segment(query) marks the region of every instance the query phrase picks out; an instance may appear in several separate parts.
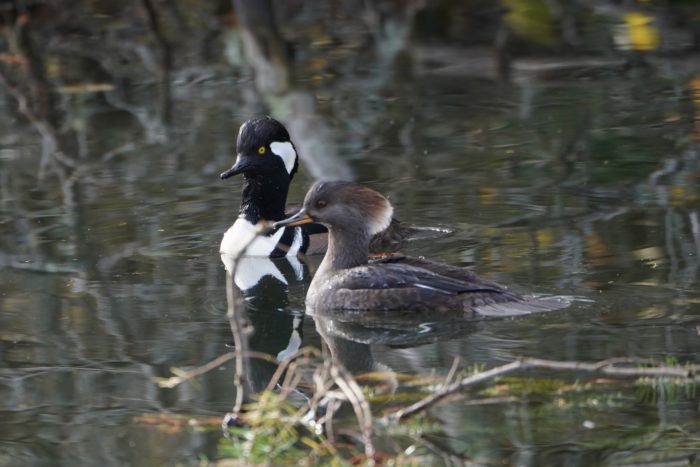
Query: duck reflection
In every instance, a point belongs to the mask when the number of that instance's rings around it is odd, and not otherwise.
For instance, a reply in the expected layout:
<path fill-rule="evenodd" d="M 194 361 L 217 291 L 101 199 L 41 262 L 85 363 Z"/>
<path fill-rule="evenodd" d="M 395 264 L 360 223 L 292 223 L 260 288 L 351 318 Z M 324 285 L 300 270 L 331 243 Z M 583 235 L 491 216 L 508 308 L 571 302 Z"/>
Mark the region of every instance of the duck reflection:
<path fill-rule="evenodd" d="M 287 304 L 286 293 L 288 287 L 303 283 L 305 279 L 309 277 L 308 268 L 297 256 L 291 256 L 277 259 L 249 256 L 239 258 L 238 266 L 234 268 L 235 263 L 234 256 L 226 253 L 221 253 L 221 258 L 227 271 L 232 275 L 236 286 L 251 300 L 264 299 L 266 303 L 273 305 L 278 303 L 277 308 Z M 269 296 L 264 296 L 263 291 L 278 292 L 279 298 L 284 298 L 284 303 L 272 301 Z"/>
<path fill-rule="evenodd" d="M 249 322 L 252 326 L 252 331 L 248 339 L 249 350 L 268 354 L 275 358 L 276 362 L 255 358 L 249 359 L 248 383 L 251 390 L 256 394 L 266 388 L 277 368 L 277 364 L 289 356 L 297 352 L 301 346 L 303 339 L 303 332 L 302 327 L 304 319 L 304 314 L 255 312 L 248 315 Z"/>
<path fill-rule="evenodd" d="M 232 280 L 238 294 L 242 295 L 245 305 L 244 310 L 236 310 L 237 317 L 244 326 L 247 336 L 247 350 L 263 353 L 271 356 L 279 362 L 298 351 L 302 344 L 303 336 L 304 308 L 296 305 L 293 297 L 303 297 L 308 283 L 309 274 L 307 265 L 295 257 L 273 259 L 262 257 L 241 257 L 235 269 L 233 259 L 230 255 L 222 254 L 221 258 L 228 272 L 226 280 Z M 257 392 L 265 388 L 276 370 L 277 364 L 273 361 L 253 358 L 247 360 L 249 366 L 246 374 L 250 391 Z"/>
<path fill-rule="evenodd" d="M 371 347 L 380 345 L 398 348 L 415 347 L 439 341 L 461 338 L 478 330 L 482 322 L 450 319 L 436 321 L 425 314 L 417 313 L 386 313 L 379 316 L 363 317 L 351 316 L 344 312 L 324 312 L 313 315 L 317 330 L 332 358 L 340 363 L 352 373 L 359 373 L 375 371 L 392 371 L 389 367 L 374 360 Z"/>

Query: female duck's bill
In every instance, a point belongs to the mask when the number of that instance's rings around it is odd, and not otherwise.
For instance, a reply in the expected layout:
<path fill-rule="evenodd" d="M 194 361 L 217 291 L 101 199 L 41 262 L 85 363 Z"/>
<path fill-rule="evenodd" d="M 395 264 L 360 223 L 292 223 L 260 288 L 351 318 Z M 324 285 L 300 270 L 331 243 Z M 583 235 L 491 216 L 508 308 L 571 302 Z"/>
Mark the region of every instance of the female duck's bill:
<path fill-rule="evenodd" d="M 273 229 L 278 229 L 281 227 L 294 227 L 309 224 L 315 222 L 313 218 L 309 215 L 303 206 L 299 211 L 286 219 L 277 222 L 273 224 Z"/>
<path fill-rule="evenodd" d="M 393 256 L 372 262 L 368 262 L 370 238 L 378 230 L 386 227 L 391 220 L 393 209 L 388 200 L 376 191 L 351 182 L 320 182 L 313 185 L 305 197 L 303 208 L 290 218 L 275 223 L 274 227 L 296 226 L 311 222 L 318 222 L 328 227 L 330 237 L 328 250 L 311 283 L 306 296 L 307 307 L 316 312 L 324 310 L 456 312 L 476 317 L 505 317 L 554 310 L 569 306 L 567 300 L 526 298 L 509 291 L 506 287 L 480 277 L 474 273 L 457 267 L 420 258 Z"/>

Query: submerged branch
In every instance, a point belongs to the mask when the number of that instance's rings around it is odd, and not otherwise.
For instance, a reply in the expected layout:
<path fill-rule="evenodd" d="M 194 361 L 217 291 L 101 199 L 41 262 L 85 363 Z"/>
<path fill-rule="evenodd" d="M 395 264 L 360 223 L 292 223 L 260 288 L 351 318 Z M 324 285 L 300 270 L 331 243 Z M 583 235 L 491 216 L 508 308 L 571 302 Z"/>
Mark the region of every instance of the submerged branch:
<path fill-rule="evenodd" d="M 530 358 L 522 358 L 507 364 L 469 376 L 438 391 L 413 404 L 390 415 L 389 420 L 400 421 L 422 412 L 445 399 L 471 387 L 500 376 L 517 371 L 532 369 L 542 369 L 590 373 L 616 377 L 668 377 L 686 379 L 694 381 L 700 380 L 698 373 L 700 367 L 694 366 L 686 368 L 665 366 L 659 366 L 651 368 L 635 367 L 623 367 L 615 366 L 622 363 L 629 364 L 649 364 L 649 360 L 623 359 L 611 359 L 593 363 L 558 361 Z"/>
<path fill-rule="evenodd" d="M 276 363 L 275 359 L 272 355 L 261 352 L 253 351 L 245 352 L 229 352 L 218 357 L 207 363 L 185 372 L 175 369 L 170 370 L 177 375 L 169 378 L 155 378 L 158 385 L 164 388 L 173 388 L 198 376 L 204 374 L 239 356 L 246 358 L 256 358 Z"/>

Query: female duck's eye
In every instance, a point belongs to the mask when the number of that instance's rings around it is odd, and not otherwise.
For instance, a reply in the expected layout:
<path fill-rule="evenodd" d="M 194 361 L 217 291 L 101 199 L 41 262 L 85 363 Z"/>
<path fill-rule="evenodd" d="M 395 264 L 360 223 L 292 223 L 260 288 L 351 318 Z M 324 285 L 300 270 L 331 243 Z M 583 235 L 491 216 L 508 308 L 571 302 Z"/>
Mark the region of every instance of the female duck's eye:
<path fill-rule="evenodd" d="M 261 155 L 265 154 L 266 151 L 266 147 L 264 146 L 262 146 L 258 148 L 258 153 Z"/>
<path fill-rule="evenodd" d="M 320 200 L 316 202 L 316 208 L 321 209 L 325 207 L 326 205 L 326 201 L 322 200 Z"/>

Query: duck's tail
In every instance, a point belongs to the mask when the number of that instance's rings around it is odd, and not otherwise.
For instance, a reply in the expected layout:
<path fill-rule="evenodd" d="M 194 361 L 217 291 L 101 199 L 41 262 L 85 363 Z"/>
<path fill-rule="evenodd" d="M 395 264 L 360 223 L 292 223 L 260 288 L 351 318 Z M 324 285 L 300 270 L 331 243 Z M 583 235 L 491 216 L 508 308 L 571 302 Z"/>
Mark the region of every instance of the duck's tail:
<path fill-rule="evenodd" d="M 562 309 L 568 307 L 571 303 L 571 298 L 560 296 L 534 297 L 525 297 L 521 300 L 481 305 L 474 308 L 474 311 L 478 314 L 485 317 L 500 318 L 510 317 L 552 311 Z"/>

